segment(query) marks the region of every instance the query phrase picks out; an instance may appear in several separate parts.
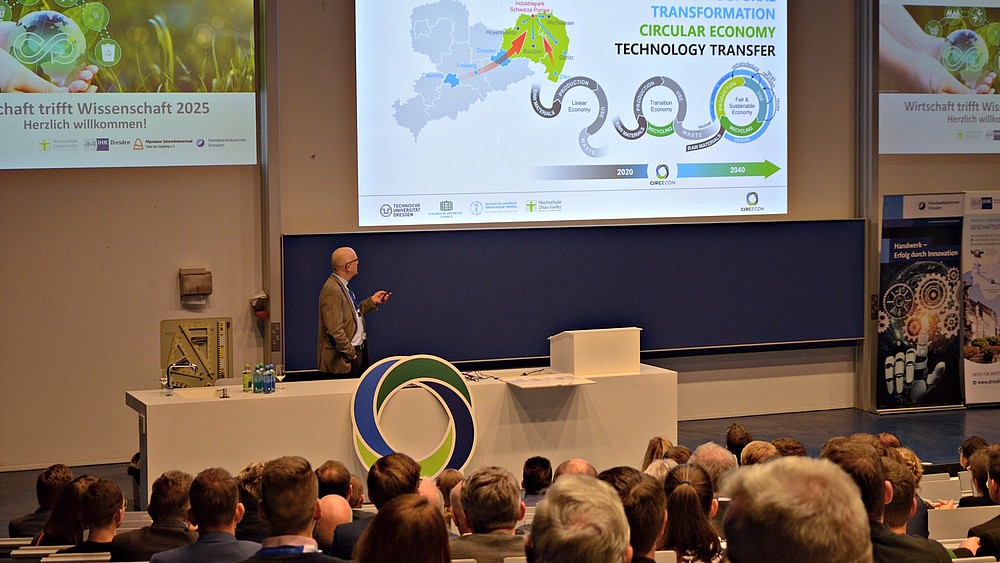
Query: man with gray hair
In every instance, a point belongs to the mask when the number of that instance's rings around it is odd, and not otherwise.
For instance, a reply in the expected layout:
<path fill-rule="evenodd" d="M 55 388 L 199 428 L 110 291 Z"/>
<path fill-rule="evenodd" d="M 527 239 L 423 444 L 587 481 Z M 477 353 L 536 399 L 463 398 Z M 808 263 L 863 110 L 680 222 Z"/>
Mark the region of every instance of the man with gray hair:
<path fill-rule="evenodd" d="M 613 488 L 606 483 L 587 476 L 567 474 L 555 481 L 548 491 L 545 499 L 538 504 L 526 550 L 529 554 L 529 559 L 541 563 L 572 563 L 583 561 L 594 563 L 626 563 L 631 561 L 633 551 L 629 544 L 630 530 L 621 500 Z"/>
<path fill-rule="evenodd" d="M 737 457 L 728 450 L 715 442 L 708 442 L 697 447 L 689 458 L 688 463 L 702 467 L 710 476 L 714 495 L 718 501 L 718 509 L 712 520 L 714 526 L 720 533 L 720 537 L 725 538 L 723 521 L 729 502 L 728 498 L 719 494 L 719 489 L 723 476 L 739 468 Z"/>
<path fill-rule="evenodd" d="M 479 469 L 464 478 L 461 484 L 460 493 L 461 509 L 473 533 L 450 539 L 451 558 L 456 559 L 474 559 L 481 563 L 502 563 L 505 557 L 523 557 L 525 553 L 523 538 L 515 537 L 515 527 L 525 512 L 525 506 L 521 499 L 519 485 L 513 474 L 501 467 L 492 466 Z"/>
<path fill-rule="evenodd" d="M 731 499 L 724 523 L 726 533 L 728 559 L 733 563 L 746 563 L 764 561 L 771 563 L 797 563 L 804 560 L 813 563 L 870 563 L 873 557 L 867 514 L 856 485 L 848 474 L 832 462 L 801 457 L 786 457 L 766 463 L 743 468 L 725 482 L 724 491 Z"/>

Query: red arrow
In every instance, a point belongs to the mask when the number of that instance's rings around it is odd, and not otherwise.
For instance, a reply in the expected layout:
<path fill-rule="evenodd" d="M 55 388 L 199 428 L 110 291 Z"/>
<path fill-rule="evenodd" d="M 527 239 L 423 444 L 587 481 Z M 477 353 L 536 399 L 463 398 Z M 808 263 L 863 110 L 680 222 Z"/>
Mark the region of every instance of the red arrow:
<path fill-rule="evenodd" d="M 553 55 L 552 54 L 552 49 L 550 45 L 547 40 L 548 39 L 543 38 L 543 42 L 544 48 L 550 59 L 550 61 L 554 63 Z"/>
<path fill-rule="evenodd" d="M 520 53 L 526 38 L 527 31 L 525 31 L 512 42 L 512 46 L 507 51 L 508 56 L 511 56 L 517 53 Z"/>

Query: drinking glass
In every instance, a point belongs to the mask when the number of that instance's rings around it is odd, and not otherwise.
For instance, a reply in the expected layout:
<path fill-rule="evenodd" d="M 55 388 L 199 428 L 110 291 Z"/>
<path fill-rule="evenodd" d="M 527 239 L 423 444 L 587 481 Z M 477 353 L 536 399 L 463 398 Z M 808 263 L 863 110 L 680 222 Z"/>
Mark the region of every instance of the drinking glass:
<path fill-rule="evenodd" d="M 280 384 L 286 375 L 284 366 L 283 364 L 279 364 L 274 366 L 275 377 L 279 384 L 276 388 L 280 390 L 286 388 Z"/>

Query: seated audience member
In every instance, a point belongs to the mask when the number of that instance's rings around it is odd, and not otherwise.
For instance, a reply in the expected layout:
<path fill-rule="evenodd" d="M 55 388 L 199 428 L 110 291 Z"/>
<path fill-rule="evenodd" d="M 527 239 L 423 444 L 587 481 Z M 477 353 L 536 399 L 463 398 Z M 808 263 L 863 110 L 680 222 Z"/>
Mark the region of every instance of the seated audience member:
<path fill-rule="evenodd" d="M 919 495 L 920 481 L 923 475 L 923 467 L 922 463 L 915 453 L 907 447 L 896 448 L 903 460 L 903 464 L 909 469 L 914 478 L 916 509 L 913 515 L 910 516 L 907 522 L 906 533 L 910 535 L 927 538 L 929 535 L 928 512 L 930 505 L 923 499 Z"/>
<path fill-rule="evenodd" d="M 886 472 L 880 455 L 870 441 L 864 438 L 835 438 L 828 441 L 821 450 L 821 457 L 837 464 L 852 477 L 860 490 L 862 501 L 869 519 L 870 535 L 873 548 L 873 555 L 875 563 L 905 561 L 909 563 L 936 562 L 949 562 L 951 557 L 940 544 L 912 536 L 895 534 L 883 521 L 885 507 L 892 497 L 892 486 L 886 479 Z"/>
<path fill-rule="evenodd" d="M 987 485 L 989 478 L 989 457 L 985 449 L 981 449 L 976 451 L 969 457 L 967 465 L 968 469 L 972 476 L 973 494 L 970 496 L 965 496 L 960 499 L 958 505 L 960 507 L 989 506 L 996 504 L 989 495 Z"/>
<path fill-rule="evenodd" d="M 727 540 L 727 559 L 733 563 L 867 563 L 873 560 L 872 547 L 867 516 L 855 483 L 836 465 L 828 461 L 796 456 L 790 456 L 772 462 L 742 469 L 725 482 L 723 493 L 732 499 L 724 523 Z"/>
<path fill-rule="evenodd" d="M 258 507 L 261 517 L 268 524 L 269 535 L 261 544 L 261 549 L 248 559 L 249 562 L 288 560 L 321 562 L 339 561 L 320 552 L 317 543 L 313 538 L 313 532 L 316 521 L 322 517 L 318 496 L 318 478 L 306 459 L 295 456 L 286 456 L 267 462 L 262 470 L 261 489 L 261 499 Z"/>
<path fill-rule="evenodd" d="M 256 553 L 261 546 L 257 542 L 238 540 L 235 535 L 237 525 L 245 513 L 245 507 L 240 501 L 239 488 L 236 480 L 226 469 L 212 468 L 200 472 L 191 483 L 189 491 L 190 507 L 187 513 L 188 520 L 198 527 L 198 538 L 195 543 L 154 554 L 150 563 L 183 563 L 191 561 L 210 561 L 214 563 L 241 562 Z"/>
<path fill-rule="evenodd" d="M 319 499 L 319 504 L 321 511 L 321 516 L 315 525 L 313 536 L 321 550 L 325 552 L 331 550 L 335 529 L 338 525 L 353 522 L 352 510 L 347 500 L 342 496 L 335 494 L 330 494 Z"/>
<path fill-rule="evenodd" d="M 351 490 L 351 483 L 350 479 L 351 475 L 345 464 L 339 461 L 333 460 L 328 460 L 315 470 L 319 483 L 319 499 L 331 494 L 336 494 L 346 499 L 350 496 Z"/>
<path fill-rule="evenodd" d="M 697 465 L 705 469 L 711 479 L 712 487 L 716 497 L 719 501 L 719 508 L 713 520 L 714 527 L 724 537 L 722 522 L 729 499 L 719 496 L 719 488 L 723 476 L 737 469 L 738 465 L 736 457 L 728 450 L 713 442 L 710 442 L 697 447 L 689 459 L 689 464 Z"/>
<path fill-rule="evenodd" d="M 670 470 L 679 465 L 678 463 L 671 459 L 661 459 L 659 460 L 654 460 L 643 472 L 643 473 L 652 477 L 660 484 L 662 484 Z"/>
<path fill-rule="evenodd" d="M 781 456 L 777 449 L 772 443 L 756 440 L 747 444 L 742 450 L 740 462 L 741 466 L 746 465 L 752 465 L 775 459 Z"/>
<path fill-rule="evenodd" d="M 642 475 L 639 481 L 621 497 L 625 514 L 629 525 L 630 535 L 629 543 L 633 551 L 632 563 L 653 563 L 657 544 L 664 532 L 667 518 L 666 507 L 666 498 L 661 484 L 648 475 Z"/>
<path fill-rule="evenodd" d="M 886 474 L 886 480 L 892 485 L 892 499 L 885 504 L 883 520 L 885 525 L 889 527 L 896 534 L 906 534 L 907 520 L 914 514 L 917 504 L 915 492 L 913 475 L 905 465 L 884 457 L 882 461 Z M 978 547 L 978 542 L 971 542 L 967 540 L 961 547 L 965 548 L 963 556 L 972 556 L 974 548 Z M 917 536 L 910 536 L 919 542 L 938 544 L 932 540 Z M 932 546 L 927 548 L 927 550 L 937 549 Z"/>
<path fill-rule="evenodd" d="M 260 488 L 262 472 L 265 463 L 259 461 L 254 461 L 247 465 L 236 477 L 240 500 L 245 508 L 243 518 L 237 524 L 235 534 L 236 539 L 260 543 L 268 534 L 267 524 L 261 519 L 257 508 L 260 500 Z"/>
<path fill-rule="evenodd" d="M 782 457 L 787 456 L 807 456 L 807 453 L 802 443 L 795 439 L 786 437 L 773 440 L 772 443 Z"/>
<path fill-rule="evenodd" d="M 441 513 L 422 496 L 408 493 L 400 495 L 385 503 L 374 517 L 359 539 L 357 546 L 357 562 L 362 563 L 404 562 L 411 563 L 449 563 L 451 556 L 447 532 Z"/>
<path fill-rule="evenodd" d="M 968 460 L 975 451 L 986 448 L 990 445 L 984 439 L 976 435 L 974 435 L 965 439 L 959 448 L 960 461 L 960 465 L 964 470 L 968 470 Z"/>
<path fill-rule="evenodd" d="M 513 474 L 499 467 L 484 467 L 471 473 L 463 480 L 460 492 L 461 502 L 465 517 L 472 530 L 471 534 L 450 539 L 451 556 L 456 559 L 474 559 L 481 563 L 503 563 L 504 557 L 516 557 L 525 555 L 523 538 L 515 537 L 515 526 L 524 517 L 525 505 L 521 500 L 519 484 Z"/>
<path fill-rule="evenodd" d="M 33 538 L 31 545 L 36 546 L 77 545 L 83 541 L 84 526 L 80 516 L 80 501 L 83 493 L 88 487 L 99 480 L 96 476 L 84 475 L 73 479 L 62 491 L 54 506 L 51 514 L 42 531 Z"/>
<path fill-rule="evenodd" d="M 367 486 L 369 497 L 377 509 L 381 509 L 384 504 L 401 494 L 416 493 L 421 479 L 419 465 L 408 455 L 401 453 L 392 453 L 377 460 L 368 471 Z M 354 548 L 361 534 L 371 522 L 372 518 L 364 519 L 356 519 L 352 522 L 338 526 L 335 532 L 331 551 L 334 556 L 350 560 Z"/>
<path fill-rule="evenodd" d="M 155 553 L 194 543 L 198 537 L 198 533 L 190 529 L 186 518 L 189 507 L 189 490 L 192 480 L 192 476 L 184 472 L 172 470 L 164 473 L 153 482 L 147 511 L 153 523 L 140 529 L 118 534 L 114 539 L 113 544 L 116 555 L 125 561 L 148 561 Z"/>
<path fill-rule="evenodd" d="M 606 483 L 588 476 L 568 474 L 556 479 L 543 500 L 538 504 L 531 532 L 525 549 L 528 554 L 528 560 L 540 563 L 619 563 L 631 561 L 633 551 L 629 543 L 629 527 L 621 500 L 613 488 Z"/>
<path fill-rule="evenodd" d="M 362 480 L 357 475 L 351 474 L 351 495 L 348 500 L 353 510 L 354 509 L 359 509 L 363 506 L 364 500 L 364 486 Z M 369 516 L 373 516 L 373 513 L 367 513 Z"/>
<path fill-rule="evenodd" d="M 618 494 L 621 499 L 636 485 L 642 480 L 643 472 L 632 467 L 624 466 L 617 466 L 604 470 L 598 474 L 598 479 L 607 483 L 613 487 Z"/>
<path fill-rule="evenodd" d="M 887 449 L 878 437 L 869 433 L 854 433 L 845 439 L 864 442 L 869 444 L 876 449 L 877 454 L 881 457 L 885 457 L 887 454 Z"/>
<path fill-rule="evenodd" d="M 445 514 L 445 502 L 442 494 L 440 490 L 433 479 L 424 476 L 420 481 L 418 486 L 417 493 L 427 499 L 431 504 L 439 509 L 444 517 Z"/>
<path fill-rule="evenodd" d="M 522 470 L 522 479 L 521 484 L 524 489 L 524 501 L 527 506 L 535 506 L 537 502 L 544 498 L 545 492 L 552 482 L 553 474 L 551 463 L 547 458 L 539 456 L 534 456 L 525 460 Z"/>
<path fill-rule="evenodd" d="M 471 534 L 472 530 L 464 511 L 461 501 L 461 492 L 463 481 L 459 481 L 450 491 L 450 499 L 452 510 L 452 515 L 459 535 Z M 530 531 L 530 526 L 525 532 Z"/>
<path fill-rule="evenodd" d="M 986 492 L 995 503 L 1000 503 L 1000 483 L 996 480 L 1000 479 L 1000 445 L 991 445 L 984 449 L 987 456 L 988 465 L 987 470 L 988 475 Z M 1000 534 L 1000 515 L 970 528 L 968 535 L 972 537 L 976 536 L 982 539 L 987 535 L 995 532 Z M 991 555 L 991 553 L 980 553 L 983 555 Z M 968 466 L 968 459 L 966 463 Z"/>
<path fill-rule="evenodd" d="M 126 560 L 119 557 L 114 557 L 112 541 L 116 534 L 117 529 L 123 521 L 125 509 L 125 501 L 121 490 L 118 484 L 112 481 L 101 479 L 90 485 L 82 494 L 80 500 L 80 514 L 82 522 L 85 528 L 89 529 L 88 539 L 72 547 L 60 551 L 59 553 L 112 553 L 112 558 L 117 561 Z"/>
<path fill-rule="evenodd" d="M 454 522 L 452 515 L 452 510 L 450 496 L 451 489 L 464 478 L 462 472 L 455 469 L 446 469 L 439 474 L 435 480 L 436 485 L 440 491 L 444 501 L 446 527 L 450 529 L 451 524 Z"/>
<path fill-rule="evenodd" d="M 666 501 L 666 511 L 667 519 L 666 528 L 660 542 L 660 549 L 676 551 L 679 561 L 713 563 L 721 561 L 723 552 L 719 534 L 712 521 L 718 509 L 718 500 L 714 498 L 710 478 L 707 472 L 698 465 L 686 464 L 674 468 L 668 475 L 663 485 Z"/>
<path fill-rule="evenodd" d="M 567 474 L 572 474 L 587 475 L 592 477 L 596 477 L 598 473 L 594 466 L 584 459 L 578 458 L 572 458 L 561 463 L 556 469 L 553 476 L 553 482 L 562 475 Z"/>
<path fill-rule="evenodd" d="M 898 448 L 902 447 L 901 441 L 896 435 L 890 432 L 880 432 L 877 436 L 880 442 L 887 448 Z"/>
<path fill-rule="evenodd" d="M 43 470 L 36 479 L 36 496 L 39 507 L 32 513 L 17 517 L 11 520 L 8 525 L 9 538 L 23 537 L 32 537 L 41 532 L 50 515 L 55 504 L 64 488 L 73 480 L 72 472 L 68 466 L 61 464 L 54 464 Z"/>
<path fill-rule="evenodd" d="M 668 450 L 664 459 L 669 459 L 673 460 L 679 464 L 683 464 L 688 463 L 692 452 L 688 447 L 681 445 L 676 445 Z"/>
<path fill-rule="evenodd" d="M 740 460 L 743 448 L 754 439 L 746 427 L 736 423 L 732 423 L 728 428 L 725 437 L 727 450 L 733 454 L 738 461 Z"/>
<path fill-rule="evenodd" d="M 658 459 L 663 459 L 666 455 L 667 451 L 673 446 L 669 439 L 661 436 L 655 436 L 649 440 L 642 462 L 640 469 L 644 472 L 651 462 Z"/>
<path fill-rule="evenodd" d="M 974 553 L 978 556 L 1000 557 L 1000 515 L 969 529 L 970 538 L 978 536 L 980 544 L 979 550 Z M 1000 445 L 991 445 L 985 449 L 988 461 L 988 474 L 987 489 L 994 502 L 1000 501 L 1000 484 L 998 480 L 1000 476 Z M 973 452 L 972 456 L 977 455 Z"/>
<path fill-rule="evenodd" d="M 738 468 L 738 462 L 736 456 L 726 449 L 713 442 L 708 442 L 697 447 L 690 457 L 688 463 L 700 466 L 708 472 L 712 482 L 713 490 L 717 492 L 723 475 Z"/>

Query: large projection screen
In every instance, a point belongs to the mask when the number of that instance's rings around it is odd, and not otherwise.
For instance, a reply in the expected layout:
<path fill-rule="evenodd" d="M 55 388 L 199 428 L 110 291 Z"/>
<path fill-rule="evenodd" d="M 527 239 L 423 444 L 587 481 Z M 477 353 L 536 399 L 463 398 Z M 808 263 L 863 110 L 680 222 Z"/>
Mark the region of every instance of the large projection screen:
<path fill-rule="evenodd" d="M 502 3 L 452 0 L 408 0 L 391 4 L 356 1 L 359 225 L 378 226 L 762 215 L 784 215 L 787 211 L 787 15 L 785 0 L 742 5 L 699 0 L 650 5 L 627 2 L 614 6 L 592 0 Z"/>
<path fill-rule="evenodd" d="M 253 165 L 257 163 L 257 138 L 255 0 L 105 0 L 96 3 L 83 0 L 0 0 L 0 143 L 0 169 L 77 168 L 208 165 Z"/>
<path fill-rule="evenodd" d="M 978 0 L 959 5 L 943 3 L 939 0 L 883 0 L 878 7 L 878 58 L 879 150 L 881 154 L 1000 154 L 1000 101 L 994 81 L 1000 68 L 1000 0 Z"/>
<path fill-rule="evenodd" d="M 304 0 L 278 4 L 280 88 L 280 127 L 279 136 L 282 234 L 408 229 L 411 225 L 359 227 L 358 190 L 358 131 L 383 138 L 400 132 L 413 138 L 394 121 L 391 104 L 414 97 L 413 84 L 429 64 L 427 56 L 416 54 L 408 43 L 414 1 L 409 1 L 387 21 L 370 30 L 356 30 L 355 2 Z M 855 179 L 856 4 L 832 0 L 787 5 L 787 77 L 782 80 L 787 91 L 775 116 L 787 121 L 787 156 L 784 163 L 766 158 L 783 169 L 766 180 L 787 175 L 787 215 L 738 211 L 733 215 L 693 218 L 648 218 L 565 221 L 546 216 L 547 224 L 627 224 L 672 221 L 724 221 L 756 219 L 817 220 L 855 217 Z M 402 77 L 393 77 L 398 93 L 388 100 L 386 129 L 375 123 L 358 121 L 357 110 L 370 97 L 386 97 L 381 91 L 357 88 L 357 64 L 365 55 L 360 46 L 379 38 L 398 43 L 401 37 L 390 33 L 402 34 L 405 50 L 375 62 L 376 68 L 397 66 L 396 58 L 420 62 Z M 636 140 L 625 140 L 612 127 L 615 114 L 632 129 L 638 125 L 631 104 L 639 87 L 633 68 L 621 78 L 601 78 L 601 87 L 621 91 L 621 105 L 615 106 L 599 134 L 620 151 L 651 147 L 685 146 L 678 136 L 658 137 L 646 134 Z M 678 57 L 617 55 L 616 43 L 682 43 L 671 38 L 642 36 L 641 26 L 670 24 L 666 18 L 654 18 L 650 4 L 642 4 L 627 28 L 597 39 L 630 66 L 650 58 L 649 76 L 674 75 Z M 564 108 L 557 117 L 532 120 L 554 143 L 572 145 L 561 152 L 582 160 L 587 158 L 578 147 L 579 132 L 591 123 Z M 699 87 L 706 90 L 700 100 L 688 104 L 689 113 L 700 111 L 699 124 L 710 120 L 708 101 L 719 75 L 705 85 L 687 84 L 691 77 L 675 75 L 690 101 Z M 531 82 L 539 78 L 547 108 L 557 88 L 542 75 L 544 64 L 530 62 L 536 73 L 518 84 L 526 104 L 516 106 L 532 115 Z M 511 27 L 516 21 L 512 3 L 503 17 L 482 15 L 484 2 L 466 2 L 471 26 L 485 20 L 493 27 Z M 500 158 L 483 163 L 476 175 L 465 179 L 474 185 L 518 163 Z M 460 132 L 474 125 L 467 110 L 455 120 L 445 118 L 425 127 L 418 137 L 422 140 L 432 129 L 456 126 Z M 507 91 L 498 92 L 469 108 L 494 119 Z M 421 163 L 421 168 L 447 169 L 456 159 L 451 153 L 441 153 Z M 396 172 L 401 183 L 412 172 L 392 158 L 377 165 Z M 436 228 L 491 225 L 467 222 L 469 214 Z M 605 9 L 609 21 L 624 17 L 622 3 Z M 618 152 L 614 163 L 641 164 L 630 152 Z M 614 179 L 581 181 L 581 185 L 626 182 Z M 575 3 L 545 4 L 554 10 L 572 9 Z M 725 139 L 700 153 L 737 144 Z M 497 221 L 496 226 L 522 226 L 530 223 Z M 665 88 L 653 87 L 644 103 L 654 94 L 664 96 Z M 432 211 L 439 211 L 443 197 L 431 200 Z M 743 199 L 753 190 L 745 189 L 740 194 L 740 207 L 748 206 Z M 754 2 L 746 6 L 779 6 L 776 2 Z M 757 142 L 776 132 L 774 122 Z M 584 97 L 582 86 L 566 95 Z M 574 28 L 583 29 L 584 20 L 574 20 Z M 548 153 L 553 145 L 542 145 L 540 153 Z M 705 37 L 706 50 L 716 41 Z M 667 179 L 678 180 L 673 167 Z M 703 6 L 740 4 L 714 2 Z M 461 208 L 457 200 L 452 200 L 453 209 Z M 647 178 L 644 191 L 652 190 Z"/>

